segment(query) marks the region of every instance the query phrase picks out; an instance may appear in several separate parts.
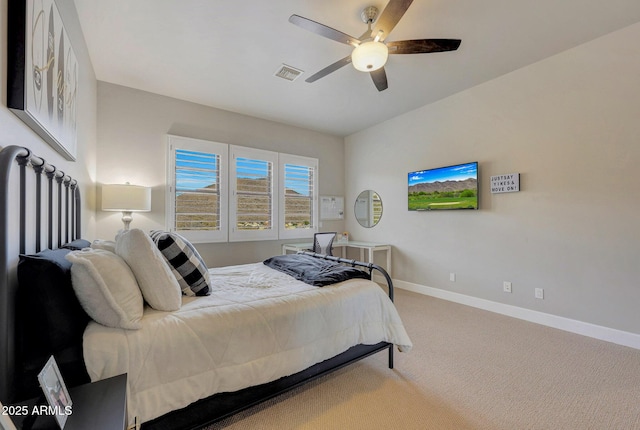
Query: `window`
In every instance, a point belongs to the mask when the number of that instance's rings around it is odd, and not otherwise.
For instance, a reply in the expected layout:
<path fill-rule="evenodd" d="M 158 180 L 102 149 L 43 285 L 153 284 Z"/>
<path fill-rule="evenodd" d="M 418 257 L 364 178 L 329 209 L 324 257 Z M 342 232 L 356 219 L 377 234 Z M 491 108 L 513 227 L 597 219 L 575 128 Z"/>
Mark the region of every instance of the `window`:
<path fill-rule="evenodd" d="M 318 159 L 244 147 L 175 136 L 169 136 L 167 219 L 167 228 L 180 234 L 195 242 L 269 240 L 299 238 L 311 238 L 317 230 L 318 220 Z"/>
<path fill-rule="evenodd" d="M 169 143 L 170 151 L 169 176 L 170 182 L 169 186 L 170 196 L 168 200 L 168 222 L 170 231 L 174 231 L 194 241 L 226 241 L 228 228 L 226 207 L 227 193 L 225 182 L 227 167 L 228 150 L 227 145 L 223 144 L 179 137 L 169 136 Z"/>
<path fill-rule="evenodd" d="M 317 229 L 318 220 L 317 199 L 317 159 L 285 154 L 279 154 L 280 180 L 280 233 L 279 237 L 282 239 L 310 237 Z"/>
<path fill-rule="evenodd" d="M 229 208 L 231 224 L 229 241 L 255 240 L 278 239 L 277 217 L 277 207 L 274 195 L 277 189 L 277 183 L 278 177 L 276 173 L 278 154 L 274 152 L 236 146 L 231 146 L 231 159 L 230 174 L 231 196 Z"/>

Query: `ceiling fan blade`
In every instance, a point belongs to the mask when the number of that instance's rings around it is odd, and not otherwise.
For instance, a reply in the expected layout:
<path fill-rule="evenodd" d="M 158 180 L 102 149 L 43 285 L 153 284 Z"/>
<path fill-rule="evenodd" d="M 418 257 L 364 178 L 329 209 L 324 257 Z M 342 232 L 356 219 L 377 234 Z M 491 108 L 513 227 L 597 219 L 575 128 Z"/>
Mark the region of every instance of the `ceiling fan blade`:
<path fill-rule="evenodd" d="M 457 50 L 461 43 L 461 40 L 457 39 L 419 39 L 417 40 L 409 40 L 390 42 L 386 44 L 389 50 L 389 54 L 412 54 L 438 52 L 451 51 Z"/>
<path fill-rule="evenodd" d="M 383 91 L 387 89 L 388 85 L 386 73 L 384 67 L 381 68 L 370 73 L 373 81 L 378 91 Z"/>
<path fill-rule="evenodd" d="M 376 22 L 370 37 L 375 37 L 381 30 L 383 33 L 380 39 L 381 41 L 388 37 L 390 33 L 405 13 L 414 0 L 390 0 L 385 8 L 380 15 Z"/>
<path fill-rule="evenodd" d="M 302 28 L 327 38 L 346 44 L 353 46 L 357 46 L 361 42 L 356 38 L 320 23 L 314 21 L 294 14 L 289 19 L 290 22 Z"/>
<path fill-rule="evenodd" d="M 328 66 L 311 76 L 304 81 L 311 83 L 339 69 L 346 65 L 351 63 L 351 57 L 350 55 Z"/>

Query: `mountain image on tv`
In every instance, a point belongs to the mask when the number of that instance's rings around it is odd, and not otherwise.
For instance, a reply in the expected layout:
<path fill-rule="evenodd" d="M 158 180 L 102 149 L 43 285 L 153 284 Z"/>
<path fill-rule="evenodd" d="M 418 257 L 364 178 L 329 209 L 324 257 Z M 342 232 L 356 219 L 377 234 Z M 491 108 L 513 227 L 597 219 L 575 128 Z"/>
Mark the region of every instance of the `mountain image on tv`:
<path fill-rule="evenodd" d="M 462 209 L 478 209 L 478 162 L 469 163 L 413 172 L 408 173 L 408 210 L 415 211 Z"/>

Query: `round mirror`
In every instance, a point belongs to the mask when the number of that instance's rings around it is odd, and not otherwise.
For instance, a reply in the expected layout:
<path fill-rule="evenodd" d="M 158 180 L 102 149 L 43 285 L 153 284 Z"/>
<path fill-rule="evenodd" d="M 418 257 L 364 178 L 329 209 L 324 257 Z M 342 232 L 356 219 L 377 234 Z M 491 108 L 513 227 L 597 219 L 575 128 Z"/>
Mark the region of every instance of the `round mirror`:
<path fill-rule="evenodd" d="M 360 225 L 369 228 L 374 227 L 379 221 L 382 215 L 383 210 L 382 201 L 378 193 L 372 190 L 365 190 L 360 193 L 356 199 L 354 209 L 355 216 Z"/>

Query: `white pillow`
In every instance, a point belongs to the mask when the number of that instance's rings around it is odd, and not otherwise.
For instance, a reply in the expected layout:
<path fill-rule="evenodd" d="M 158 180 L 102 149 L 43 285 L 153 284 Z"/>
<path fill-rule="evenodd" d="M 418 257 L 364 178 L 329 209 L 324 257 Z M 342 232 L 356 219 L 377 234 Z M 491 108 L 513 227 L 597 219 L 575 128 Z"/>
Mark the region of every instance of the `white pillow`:
<path fill-rule="evenodd" d="M 133 273 L 125 261 L 115 254 L 105 250 L 87 248 L 79 251 L 72 251 L 66 255 L 66 259 L 72 263 L 71 270 L 72 285 L 80 303 L 90 317 L 102 325 L 118 328 L 131 329 L 139 329 L 144 307 L 143 298 Z"/>
<path fill-rule="evenodd" d="M 133 229 L 120 233 L 116 239 L 116 253 L 125 260 L 133 272 L 142 292 L 143 297 L 152 308 L 164 311 L 175 311 L 181 307 L 182 296 L 180 287 L 164 258 L 149 236 L 140 229 Z"/>
<path fill-rule="evenodd" d="M 94 249 L 101 249 L 109 251 L 113 253 L 115 253 L 115 241 L 105 240 L 96 239 L 91 243 L 90 247 Z"/>

